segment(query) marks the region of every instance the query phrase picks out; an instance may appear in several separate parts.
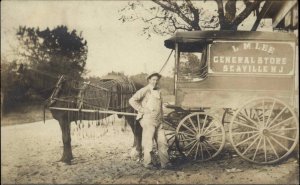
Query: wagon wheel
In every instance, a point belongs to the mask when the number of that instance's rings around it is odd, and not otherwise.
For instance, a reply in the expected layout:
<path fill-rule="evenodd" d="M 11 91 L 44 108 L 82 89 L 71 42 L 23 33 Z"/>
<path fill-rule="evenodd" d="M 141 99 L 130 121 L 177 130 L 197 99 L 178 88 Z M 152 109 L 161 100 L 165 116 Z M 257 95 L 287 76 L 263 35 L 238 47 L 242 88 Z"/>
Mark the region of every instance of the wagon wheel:
<path fill-rule="evenodd" d="M 273 164 L 285 158 L 293 151 L 297 144 L 299 136 L 299 126 L 297 117 L 292 109 L 282 101 L 274 98 L 262 97 L 264 98 L 258 98 L 247 102 L 235 113 L 230 124 L 229 131 L 230 140 L 237 153 L 243 158 L 251 162 L 259 164 Z"/>
<path fill-rule="evenodd" d="M 182 119 L 178 126 L 176 130 L 177 147 L 181 154 L 190 159 L 204 161 L 211 159 L 218 155 L 222 149 L 225 143 L 225 131 L 223 125 L 213 116 L 206 113 L 201 113 L 197 112 L 188 115 Z"/>

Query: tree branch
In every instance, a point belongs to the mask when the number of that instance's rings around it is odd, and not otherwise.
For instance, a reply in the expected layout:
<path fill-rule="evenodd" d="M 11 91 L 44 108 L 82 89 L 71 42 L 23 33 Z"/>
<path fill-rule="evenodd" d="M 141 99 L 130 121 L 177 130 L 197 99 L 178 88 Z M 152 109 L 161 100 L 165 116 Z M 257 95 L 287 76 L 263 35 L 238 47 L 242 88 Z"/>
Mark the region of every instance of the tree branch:
<path fill-rule="evenodd" d="M 177 3 L 176 2 L 166 1 L 171 5 L 175 7 L 175 8 L 170 7 L 172 6 L 168 6 L 163 3 L 162 3 L 158 0 L 153 0 L 151 1 L 157 4 L 163 8 L 164 9 L 172 12 L 176 14 L 184 21 L 188 24 L 192 26 L 193 26 L 193 22 L 187 17 L 182 13 Z"/>
<path fill-rule="evenodd" d="M 262 1 L 263 0 L 255 0 L 257 1 L 250 3 L 249 1 L 246 5 L 246 8 L 233 20 L 232 25 L 239 25 L 245 18 L 249 16 L 251 12 L 257 8 L 257 6 L 259 6 Z"/>
<path fill-rule="evenodd" d="M 192 22 L 192 25 L 195 30 L 201 30 L 200 26 L 199 25 L 199 21 L 200 19 L 199 14 L 199 10 L 195 8 L 191 1 L 190 0 L 186 0 L 188 6 L 193 15 L 194 19 Z"/>
<path fill-rule="evenodd" d="M 172 25 L 174 26 L 175 30 L 180 29 L 190 31 L 192 31 L 192 28 L 184 27 L 186 26 L 180 27 L 182 26 L 177 26 L 175 20 L 173 19 L 171 19 Z"/>
<path fill-rule="evenodd" d="M 223 1 L 221 0 L 215 0 L 217 4 L 218 10 L 219 22 L 221 26 L 221 28 L 226 24 L 225 21 L 224 9 L 223 5 Z"/>
<path fill-rule="evenodd" d="M 165 19 L 165 17 L 162 17 L 157 16 L 153 17 L 149 19 L 143 19 L 145 18 L 141 19 L 145 22 L 149 22 L 155 19 Z"/>

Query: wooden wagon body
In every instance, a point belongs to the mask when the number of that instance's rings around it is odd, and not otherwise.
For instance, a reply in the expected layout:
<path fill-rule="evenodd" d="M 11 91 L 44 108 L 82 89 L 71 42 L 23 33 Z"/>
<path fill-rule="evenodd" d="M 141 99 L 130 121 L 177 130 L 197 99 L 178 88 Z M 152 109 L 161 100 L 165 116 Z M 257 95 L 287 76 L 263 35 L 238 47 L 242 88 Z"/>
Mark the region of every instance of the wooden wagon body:
<path fill-rule="evenodd" d="M 253 98 L 264 96 L 278 97 L 291 105 L 295 105 L 295 70 L 296 38 L 293 34 L 265 32 L 252 32 L 208 31 L 204 31 L 196 32 L 179 32 L 173 37 L 165 41 L 166 48 L 175 49 L 176 55 L 176 59 L 177 73 L 175 77 L 176 88 L 175 89 L 176 100 L 175 105 L 183 107 L 195 108 L 200 107 L 238 108 L 242 102 L 246 101 Z M 206 73 L 202 80 L 192 81 L 198 76 L 192 76 L 190 81 L 186 80 L 181 80 L 179 68 L 181 56 L 183 52 L 196 53 L 202 53 Z"/>
<path fill-rule="evenodd" d="M 296 87 L 298 76 L 295 71 L 296 67 L 296 36 L 291 33 L 258 32 L 238 31 L 193 31 L 191 32 L 178 32 L 164 43 L 166 47 L 175 50 L 175 76 L 174 80 L 175 92 L 175 104 L 167 107 L 176 109 L 166 118 L 173 126 L 176 137 L 172 140 L 181 153 L 187 157 L 199 160 L 208 160 L 220 153 L 225 144 L 225 134 L 224 123 L 229 119 L 229 137 L 232 144 L 237 153 L 246 160 L 256 163 L 263 164 L 275 163 L 280 161 L 291 153 L 298 143 L 299 133 L 298 115 L 296 113 Z M 211 112 L 210 109 L 223 109 L 223 115 L 219 116 Z"/>

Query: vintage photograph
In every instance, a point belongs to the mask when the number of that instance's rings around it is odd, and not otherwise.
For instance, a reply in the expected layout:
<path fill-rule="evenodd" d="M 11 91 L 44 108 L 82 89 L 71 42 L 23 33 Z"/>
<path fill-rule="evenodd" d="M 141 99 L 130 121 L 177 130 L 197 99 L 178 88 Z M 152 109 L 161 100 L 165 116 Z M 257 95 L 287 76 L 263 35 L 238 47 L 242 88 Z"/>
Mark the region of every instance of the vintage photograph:
<path fill-rule="evenodd" d="M 85 0 L 3 0 L 1 4 L 1 184 L 299 184 L 299 103 L 298 0 Z"/>

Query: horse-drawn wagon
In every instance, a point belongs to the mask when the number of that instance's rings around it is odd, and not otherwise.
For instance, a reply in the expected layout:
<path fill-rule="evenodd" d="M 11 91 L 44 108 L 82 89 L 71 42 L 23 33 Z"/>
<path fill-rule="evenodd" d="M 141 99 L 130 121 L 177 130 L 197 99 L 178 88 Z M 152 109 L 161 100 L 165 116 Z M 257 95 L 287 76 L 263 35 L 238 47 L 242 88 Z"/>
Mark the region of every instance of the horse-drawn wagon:
<path fill-rule="evenodd" d="M 239 31 L 192 31 L 190 32 L 178 32 L 164 43 L 166 47 L 175 50 L 175 70 L 174 81 L 175 101 L 174 105 L 167 104 L 167 108 L 174 109 L 163 119 L 166 124 L 167 134 L 170 150 L 175 154 L 179 154 L 189 159 L 204 161 L 214 158 L 221 152 L 226 143 L 226 138 L 230 140 L 234 150 L 244 159 L 259 164 L 272 164 L 280 161 L 292 153 L 298 144 L 299 134 L 299 123 L 296 96 L 298 75 L 296 71 L 297 67 L 296 52 L 296 36 L 290 33 L 255 32 Z M 123 115 L 131 127 L 134 135 L 134 145 L 137 152 L 141 155 L 141 139 L 142 129 L 140 125 L 136 123 L 133 110 L 128 104 L 128 100 L 139 87 L 125 77 L 115 75 L 100 80 L 98 84 L 92 84 L 67 80 L 61 77 L 56 86 L 50 98 L 49 106 L 54 118 L 58 120 L 61 126 L 64 146 L 62 161 L 69 162 L 73 157 L 71 147 L 70 122 L 78 120 L 99 120 L 113 114 Z"/>
<path fill-rule="evenodd" d="M 226 138 L 228 138 L 237 154 L 249 161 L 260 164 L 271 164 L 280 161 L 293 152 L 298 143 L 299 135 L 299 127 L 296 97 L 296 87 L 298 75 L 295 71 L 297 65 L 296 54 L 296 38 L 293 34 L 287 33 L 233 31 L 194 31 L 190 32 L 178 32 L 164 43 L 166 47 L 175 50 L 175 78 L 174 82 L 175 92 L 175 105 L 167 105 L 168 108 L 174 109 L 165 119 L 170 129 L 168 136 L 170 147 L 177 148 L 179 152 L 187 158 L 205 161 L 216 157 L 221 151 L 225 144 Z"/>

